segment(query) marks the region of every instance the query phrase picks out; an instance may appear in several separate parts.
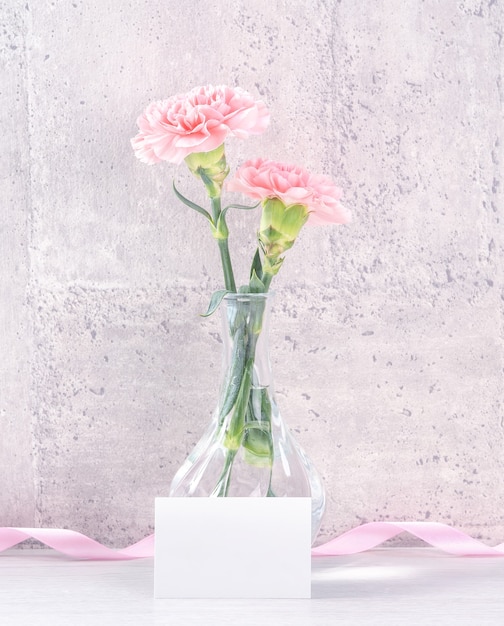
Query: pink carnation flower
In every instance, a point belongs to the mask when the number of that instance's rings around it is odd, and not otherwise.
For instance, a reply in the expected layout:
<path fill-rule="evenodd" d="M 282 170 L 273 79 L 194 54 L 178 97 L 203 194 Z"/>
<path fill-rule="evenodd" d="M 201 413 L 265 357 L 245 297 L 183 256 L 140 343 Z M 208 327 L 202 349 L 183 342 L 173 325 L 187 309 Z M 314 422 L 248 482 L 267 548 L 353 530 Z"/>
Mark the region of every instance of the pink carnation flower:
<path fill-rule="evenodd" d="M 300 204 L 308 207 L 310 212 L 308 223 L 315 224 L 337 223 L 342 224 L 349 222 L 352 214 L 339 202 L 343 192 L 328 177 L 311 174 L 299 166 L 277 162 L 260 158 L 248 161 L 237 171 L 234 178 L 228 182 L 227 187 L 229 191 L 241 192 L 256 200 L 262 201 L 267 198 L 279 198 L 286 206 Z"/>
<path fill-rule="evenodd" d="M 268 125 L 270 117 L 269 111 L 263 102 L 254 100 L 251 95 L 241 89 L 224 86 L 206 86 L 196 88 L 185 94 L 177 95 L 165 100 L 151 103 L 137 121 L 139 132 L 131 141 L 137 157 L 142 161 L 149 164 L 165 161 L 180 164 L 186 156 L 198 152 L 209 152 L 221 146 L 228 135 L 246 139 L 249 135 L 262 133 Z"/>

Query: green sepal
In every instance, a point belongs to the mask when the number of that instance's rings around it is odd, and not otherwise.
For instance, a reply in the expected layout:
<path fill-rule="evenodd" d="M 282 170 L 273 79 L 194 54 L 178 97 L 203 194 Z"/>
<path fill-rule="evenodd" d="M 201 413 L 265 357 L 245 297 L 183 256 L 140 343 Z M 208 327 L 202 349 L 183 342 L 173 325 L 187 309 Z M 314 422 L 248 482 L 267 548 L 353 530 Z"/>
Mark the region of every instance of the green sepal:
<path fill-rule="evenodd" d="M 263 211 L 261 216 L 260 229 L 261 232 L 270 227 L 275 231 L 282 234 L 283 238 L 295 240 L 302 227 L 306 222 L 309 216 L 308 208 L 304 205 L 300 204 L 285 205 L 279 198 L 267 198 L 263 203 Z"/>
<path fill-rule="evenodd" d="M 259 232 L 259 240 L 267 256 L 278 256 L 283 253 L 294 245 L 295 239 L 288 238 L 285 234 L 270 226 Z"/>
<path fill-rule="evenodd" d="M 271 257 L 273 258 L 265 257 L 264 268 L 263 282 L 267 282 L 267 277 L 276 275 L 279 271 L 283 262 L 285 257 Z"/>
<path fill-rule="evenodd" d="M 185 157 L 185 162 L 194 176 L 201 179 L 205 187 L 210 198 L 220 198 L 223 183 L 229 172 L 229 168 L 226 162 L 224 143 L 210 152 L 192 153 Z"/>
<path fill-rule="evenodd" d="M 191 208 L 201 214 L 208 219 L 211 224 L 213 225 L 212 217 L 204 208 L 200 206 L 183 196 L 177 189 L 173 181 L 173 189 L 175 194 L 177 198 L 187 206 Z"/>
<path fill-rule="evenodd" d="M 287 206 L 281 223 L 281 229 L 285 236 L 294 239 L 297 237 L 301 229 L 308 219 L 309 213 L 306 206 L 298 204 Z"/>
<path fill-rule="evenodd" d="M 220 198 L 222 187 L 222 183 L 220 180 L 216 180 L 207 174 L 207 172 L 202 168 L 198 168 L 196 175 L 200 177 L 205 187 L 210 198 Z M 220 179 L 221 177 L 224 179 L 229 171 L 229 168 L 223 172 L 216 178 Z"/>
<path fill-rule="evenodd" d="M 231 292 L 225 289 L 216 291 L 212 294 L 210 302 L 207 310 L 204 314 L 200 314 L 201 317 L 207 317 L 213 314 L 217 308 L 218 308 L 226 294 L 231 293 Z"/>

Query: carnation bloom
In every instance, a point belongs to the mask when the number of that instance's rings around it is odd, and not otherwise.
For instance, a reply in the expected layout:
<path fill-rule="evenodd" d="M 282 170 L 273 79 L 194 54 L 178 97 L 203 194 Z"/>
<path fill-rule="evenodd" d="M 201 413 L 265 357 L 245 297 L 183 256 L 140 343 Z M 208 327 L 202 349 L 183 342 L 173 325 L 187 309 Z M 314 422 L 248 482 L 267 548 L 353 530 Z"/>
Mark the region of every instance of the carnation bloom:
<path fill-rule="evenodd" d="M 320 175 L 314 175 L 299 166 L 259 158 L 254 160 L 247 161 L 227 184 L 227 190 L 241 192 L 254 199 L 262 201 L 267 199 L 278 198 L 287 206 L 294 205 L 302 205 L 307 207 L 309 211 L 308 224 L 321 224 L 332 223 L 343 224 L 349 222 L 351 218 L 350 211 L 341 204 L 342 190 L 335 185 L 328 177 Z"/>
<path fill-rule="evenodd" d="M 228 135 L 246 139 L 249 135 L 262 133 L 268 125 L 270 116 L 266 105 L 261 101 L 254 100 L 252 96 L 239 88 L 205 86 L 196 88 L 185 94 L 176 95 L 165 100 L 152 102 L 137 120 L 139 132 L 131 141 L 137 157 L 142 161 L 149 164 L 157 163 L 163 160 L 179 164 L 190 154 L 212 151 L 222 145 Z"/>

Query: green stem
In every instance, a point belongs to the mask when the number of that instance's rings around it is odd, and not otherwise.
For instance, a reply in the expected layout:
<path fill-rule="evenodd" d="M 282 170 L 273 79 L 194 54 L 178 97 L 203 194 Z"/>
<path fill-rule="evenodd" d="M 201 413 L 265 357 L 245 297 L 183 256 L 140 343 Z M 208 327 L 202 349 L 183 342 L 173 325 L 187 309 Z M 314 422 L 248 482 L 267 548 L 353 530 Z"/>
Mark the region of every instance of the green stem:
<path fill-rule="evenodd" d="M 265 287 L 265 292 L 268 292 L 271 282 L 273 278 L 273 274 L 271 274 L 267 273 L 263 275 L 262 280 L 263 283 Z"/>
<path fill-rule="evenodd" d="M 212 213 L 213 221 L 216 226 L 217 223 L 221 213 L 221 200 L 220 196 L 216 197 L 210 197 L 211 201 Z"/>
<path fill-rule="evenodd" d="M 224 276 L 225 286 L 226 289 L 231 292 L 236 293 L 236 287 L 229 250 L 228 245 L 228 237 L 223 238 L 219 238 L 218 243 Z M 213 219 L 214 225 L 217 225 L 221 214 L 221 201 L 220 197 L 211 198 Z"/>
<path fill-rule="evenodd" d="M 226 456 L 224 467 L 218 482 L 211 495 L 219 497 L 227 497 L 229 489 L 232 467 L 234 458 L 236 454 L 236 450 L 228 450 Z"/>
<path fill-rule="evenodd" d="M 227 290 L 231 292 L 236 293 L 236 286 L 234 278 L 228 246 L 228 242 L 227 238 L 225 239 L 220 239 L 218 242 L 221 259 L 224 275 L 225 286 Z"/>
<path fill-rule="evenodd" d="M 272 436 L 272 410 L 266 388 L 253 388 L 253 384 L 260 384 L 255 379 L 254 367 L 256 355 L 256 347 L 262 328 L 265 302 L 258 300 L 248 313 L 240 310 L 242 318 L 234 333 L 234 346 L 230 369 L 227 374 L 226 395 L 220 408 L 220 421 L 225 430 L 223 444 L 226 454 L 224 468 L 211 495 L 228 496 L 234 459 L 241 447 L 244 461 L 255 467 L 268 469 L 269 475 L 267 497 L 275 497 L 271 484 L 274 454 Z M 233 326 L 237 323 L 234 319 Z"/>
<path fill-rule="evenodd" d="M 244 429 L 245 417 L 251 389 L 254 361 L 253 357 L 249 357 L 245 365 L 238 395 L 231 418 L 228 424 L 224 441 L 224 445 L 230 450 L 237 451 L 242 444 L 244 433 Z"/>

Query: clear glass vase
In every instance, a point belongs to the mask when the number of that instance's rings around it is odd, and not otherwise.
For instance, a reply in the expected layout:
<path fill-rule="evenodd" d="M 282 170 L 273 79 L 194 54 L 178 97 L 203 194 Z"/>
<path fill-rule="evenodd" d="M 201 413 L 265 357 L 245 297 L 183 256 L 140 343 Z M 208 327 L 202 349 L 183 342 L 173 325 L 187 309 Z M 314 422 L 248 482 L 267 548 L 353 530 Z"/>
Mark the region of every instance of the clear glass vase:
<path fill-rule="evenodd" d="M 269 343 L 268 332 L 271 294 L 228 294 L 221 303 L 223 352 L 223 366 L 218 404 L 207 430 L 173 478 L 169 495 L 180 497 L 192 496 L 251 497 L 312 497 L 312 542 L 318 533 L 325 506 L 325 496 L 322 482 L 314 466 L 286 426 L 280 414 L 275 400 L 273 380 L 269 356 Z"/>

